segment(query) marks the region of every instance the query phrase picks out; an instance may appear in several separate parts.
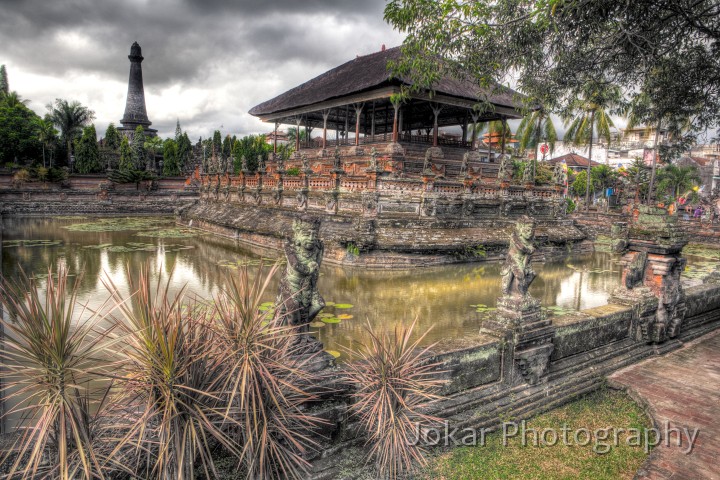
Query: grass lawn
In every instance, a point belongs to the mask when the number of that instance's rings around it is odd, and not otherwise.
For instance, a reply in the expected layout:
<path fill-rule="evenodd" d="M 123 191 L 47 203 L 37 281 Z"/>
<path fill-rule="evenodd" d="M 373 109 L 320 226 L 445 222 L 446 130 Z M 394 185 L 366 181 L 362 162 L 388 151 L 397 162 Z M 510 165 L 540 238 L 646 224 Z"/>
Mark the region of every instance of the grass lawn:
<path fill-rule="evenodd" d="M 486 436 L 485 446 L 457 447 L 433 457 L 418 478 L 438 480 L 513 479 L 561 479 L 574 480 L 579 478 L 606 479 L 631 479 L 647 456 L 644 446 L 631 446 L 626 443 L 639 443 L 636 438 L 617 429 L 633 429 L 643 430 L 652 426 L 643 409 L 624 393 L 608 389 L 604 389 L 559 408 L 526 421 L 526 428 L 541 432 L 545 429 L 554 429 L 558 435 L 558 443 L 553 446 L 540 444 L 535 447 L 531 433 L 527 433 L 527 446 L 521 446 L 521 435 L 508 439 L 508 446 L 503 446 L 502 432 L 494 432 Z M 576 445 L 574 436 L 581 428 L 587 429 L 592 433 L 609 427 L 618 431 L 618 446 L 603 454 L 593 452 L 595 444 L 614 444 L 614 432 L 610 432 L 607 441 L 592 441 L 586 446 Z M 563 444 L 563 424 L 569 429 L 567 446 Z M 585 434 L 579 434 L 579 443 L 585 443 Z M 552 434 L 547 433 L 547 440 L 552 443 Z"/>

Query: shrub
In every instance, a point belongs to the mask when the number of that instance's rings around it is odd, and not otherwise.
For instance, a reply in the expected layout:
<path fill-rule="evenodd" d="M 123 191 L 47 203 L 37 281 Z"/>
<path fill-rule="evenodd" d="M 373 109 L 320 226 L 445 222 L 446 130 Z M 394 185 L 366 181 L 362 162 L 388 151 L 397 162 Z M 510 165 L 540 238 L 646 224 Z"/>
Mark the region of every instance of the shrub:
<path fill-rule="evenodd" d="M 29 278 L 23 273 L 17 283 L 4 282 L 0 286 L 0 300 L 8 315 L 1 320 L 5 329 L 4 348 L 0 354 L 3 366 L 5 401 L 15 404 L 4 416 L 19 414 L 21 418 L 18 428 L 22 433 L 3 460 L 8 467 L 7 478 L 57 478 L 65 480 L 78 478 L 91 479 L 102 475 L 112 462 L 111 458 L 102 456 L 98 443 L 103 431 L 101 421 L 108 389 L 97 388 L 98 378 L 104 375 L 101 359 L 105 337 L 95 329 L 99 317 L 84 310 L 76 317 L 77 294 L 80 283 L 79 276 L 72 287 L 68 287 L 68 271 L 61 267 L 56 275 L 49 269 L 44 292 L 36 278 Z"/>
<path fill-rule="evenodd" d="M 395 478 L 409 472 L 416 466 L 425 464 L 424 448 L 417 442 L 413 442 L 417 422 L 423 421 L 433 423 L 439 420 L 419 412 L 419 403 L 438 397 L 433 392 L 439 384 L 434 369 L 437 365 L 428 363 L 424 357 L 432 345 L 421 349 L 420 345 L 427 332 L 412 342 L 412 338 L 416 320 L 408 329 L 400 325 L 396 326 L 394 335 L 375 334 L 370 323 L 367 327 L 371 344 L 362 347 L 358 352 L 349 352 L 355 361 L 347 364 L 346 381 L 356 388 L 355 401 L 350 408 L 352 413 L 357 419 L 370 447 L 368 458 L 374 461 L 377 470 L 382 477 Z"/>
<path fill-rule="evenodd" d="M 308 390 L 320 383 L 321 378 L 304 367 L 312 358 L 298 356 L 298 338 L 294 328 L 282 325 L 274 309 L 260 308 L 267 288 L 278 268 L 276 264 L 265 276 L 260 266 L 253 281 L 247 267 L 240 268 L 236 276 L 229 278 L 228 286 L 215 300 L 217 318 L 227 362 L 231 366 L 225 374 L 226 384 L 224 389 L 229 397 L 227 414 L 235 416 L 239 423 L 235 438 L 238 443 L 244 446 L 241 453 L 242 462 L 250 478 L 262 479 L 279 478 L 304 478 L 308 465 L 302 456 L 316 445 L 309 435 L 320 420 L 304 412 L 302 406 L 315 398 Z"/>
<path fill-rule="evenodd" d="M 299 176 L 300 174 L 300 168 L 298 167 L 290 167 L 292 168 L 288 168 L 285 173 L 286 173 L 287 176 Z"/>

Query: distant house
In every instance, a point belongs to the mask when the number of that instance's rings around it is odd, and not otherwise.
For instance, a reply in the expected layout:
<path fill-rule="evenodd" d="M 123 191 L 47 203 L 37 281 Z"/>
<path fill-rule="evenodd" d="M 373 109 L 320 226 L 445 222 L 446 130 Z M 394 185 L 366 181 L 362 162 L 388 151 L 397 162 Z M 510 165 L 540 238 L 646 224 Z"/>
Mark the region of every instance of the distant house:
<path fill-rule="evenodd" d="M 287 132 L 280 130 L 276 131 L 272 131 L 265 134 L 266 143 L 270 144 L 274 144 L 277 138 L 277 145 L 284 145 L 290 143 Z"/>
<path fill-rule="evenodd" d="M 570 170 L 577 172 L 587 170 L 588 162 L 590 162 L 591 167 L 603 165 L 601 163 L 589 160 L 590 159 L 574 153 L 571 153 L 547 160 L 546 163 L 553 165 L 564 162 Z"/>

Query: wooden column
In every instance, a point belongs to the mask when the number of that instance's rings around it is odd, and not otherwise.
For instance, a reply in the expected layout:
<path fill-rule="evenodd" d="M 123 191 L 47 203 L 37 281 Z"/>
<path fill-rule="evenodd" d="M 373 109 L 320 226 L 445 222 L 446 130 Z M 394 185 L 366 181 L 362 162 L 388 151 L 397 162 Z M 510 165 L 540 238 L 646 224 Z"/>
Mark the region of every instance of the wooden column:
<path fill-rule="evenodd" d="M 471 116 L 473 123 L 473 132 L 471 138 L 471 149 L 475 149 L 475 143 L 477 135 L 477 125 L 479 118 L 479 114 L 474 112 L 471 115 Z"/>
<path fill-rule="evenodd" d="M 360 122 L 360 117 L 365 103 L 357 103 L 352 105 L 355 111 L 356 120 L 355 127 L 355 134 L 354 145 L 357 146 L 359 145 Z"/>
<path fill-rule="evenodd" d="M 501 154 L 504 155 L 505 153 L 506 144 L 506 140 L 505 136 L 507 128 L 507 122 L 506 117 L 502 116 L 501 117 L 501 129 L 502 127 L 501 136 Z"/>
<path fill-rule="evenodd" d="M 462 142 L 463 146 L 465 146 L 467 142 L 467 138 L 468 120 L 468 114 L 466 111 L 464 122 L 462 126 Z"/>
<path fill-rule="evenodd" d="M 438 129 L 439 131 L 438 122 L 438 118 L 441 111 L 442 107 L 437 104 L 431 104 L 432 111 L 434 116 L 433 125 L 433 147 L 438 147 Z"/>
<path fill-rule="evenodd" d="M 398 114 L 400 106 L 399 104 L 393 104 L 394 112 L 393 122 L 392 141 L 394 142 L 398 142 Z"/>
<path fill-rule="evenodd" d="M 273 149 L 273 153 L 277 154 L 277 138 L 279 122 L 276 121 L 274 124 L 274 132 Z"/>
<path fill-rule="evenodd" d="M 299 116 L 297 117 L 296 118 L 296 137 L 295 141 L 296 147 L 296 151 L 297 153 L 300 149 L 300 124 L 301 120 Z"/>
<path fill-rule="evenodd" d="M 322 149 L 326 149 L 327 133 L 327 122 L 330 111 L 331 110 L 327 109 L 322 111 L 323 119 L 323 130 L 322 145 Z"/>
<path fill-rule="evenodd" d="M 349 105 L 346 106 L 345 125 L 345 144 L 349 144 Z"/>
<path fill-rule="evenodd" d="M 374 99 L 372 103 L 372 107 L 371 116 L 372 114 L 371 121 L 371 132 L 370 134 L 373 139 L 373 143 L 375 141 L 374 136 L 375 138 L 375 103 Z"/>
<path fill-rule="evenodd" d="M 384 117 L 385 115 L 384 124 L 384 129 L 383 140 L 385 141 L 387 140 L 387 136 L 389 120 L 389 106 L 386 106 L 385 108 Z"/>

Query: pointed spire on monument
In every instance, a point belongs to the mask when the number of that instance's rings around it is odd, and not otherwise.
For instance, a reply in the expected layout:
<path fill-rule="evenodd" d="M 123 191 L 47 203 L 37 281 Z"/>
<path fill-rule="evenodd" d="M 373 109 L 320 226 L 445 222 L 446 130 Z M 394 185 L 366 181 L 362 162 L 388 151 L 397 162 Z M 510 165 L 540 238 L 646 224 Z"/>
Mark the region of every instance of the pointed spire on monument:
<path fill-rule="evenodd" d="M 148 118 L 146 108 L 141 64 L 144 58 L 141 52 L 141 48 L 137 42 L 134 42 L 131 47 L 129 58 L 131 64 L 130 69 L 126 106 L 122 120 L 120 120 L 123 126 L 118 128 L 123 134 L 131 138 L 135 130 L 138 126 L 142 126 L 147 136 L 156 136 L 157 130 L 148 128 L 152 123 Z"/>

